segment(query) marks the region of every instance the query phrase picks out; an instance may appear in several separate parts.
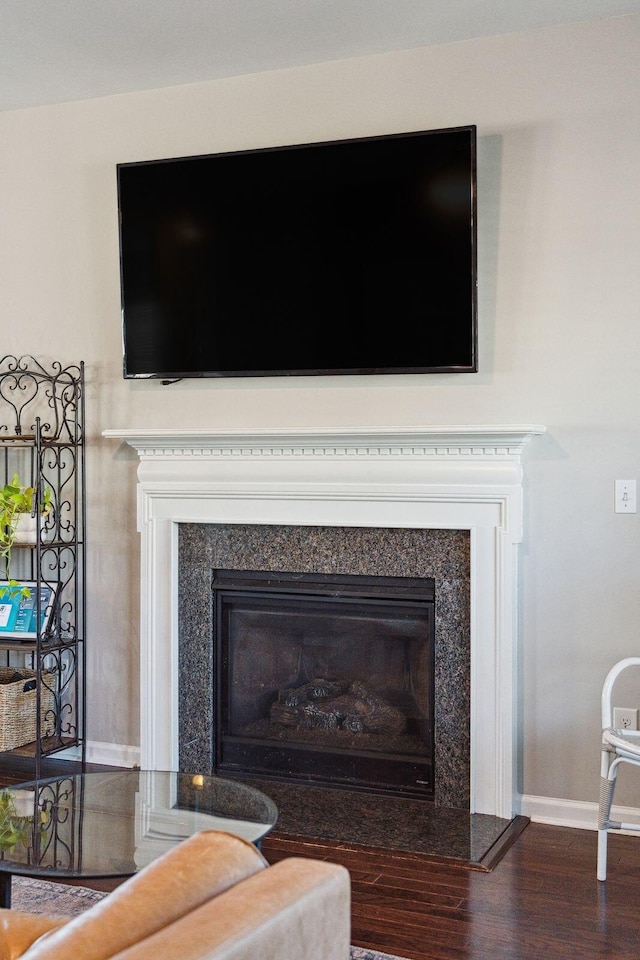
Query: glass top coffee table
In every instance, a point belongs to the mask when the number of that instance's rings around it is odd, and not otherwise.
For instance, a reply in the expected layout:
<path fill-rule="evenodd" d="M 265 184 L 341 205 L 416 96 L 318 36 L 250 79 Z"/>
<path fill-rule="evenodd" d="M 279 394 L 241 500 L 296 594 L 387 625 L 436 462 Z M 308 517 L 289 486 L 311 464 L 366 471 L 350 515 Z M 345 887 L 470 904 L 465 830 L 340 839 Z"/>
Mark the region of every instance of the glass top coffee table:
<path fill-rule="evenodd" d="M 268 796 L 241 782 L 219 777 L 156 771 L 116 770 L 112 772 L 86 773 L 37 780 L 0 790 L 0 906 L 10 907 L 12 875 L 53 879 L 113 878 L 130 876 L 192 834 L 209 829 L 223 830 L 240 836 L 258 846 L 277 822 L 278 808 Z"/>

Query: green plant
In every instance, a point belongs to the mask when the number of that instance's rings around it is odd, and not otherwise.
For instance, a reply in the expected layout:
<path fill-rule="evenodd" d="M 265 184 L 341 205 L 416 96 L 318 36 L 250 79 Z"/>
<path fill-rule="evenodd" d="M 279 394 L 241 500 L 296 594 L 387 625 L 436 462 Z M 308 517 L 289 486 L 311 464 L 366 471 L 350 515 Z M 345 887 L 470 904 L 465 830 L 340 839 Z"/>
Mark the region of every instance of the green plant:
<path fill-rule="evenodd" d="M 34 822 L 33 807 L 33 793 L 25 796 L 17 796 L 5 789 L 0 791 L 0 850 L 11 853 L 19 843 L 26 848 L 30 846 L 34 839 L 33 826 Z M 41 836 L 45 833 L 49 817 L 43 810 L 38 813 L 38 831 Z M 25 812 L 19 811 L 16 804 L 17 799 L 20 806 Z"/>
<path fill-rule="evenodd" d="M 5 559 L 7 586 L 0 587 L 0 599 L 8 593 L 10 597 L 21 596 L 29 596 L 28 588 L 19 588 L 17 582 L 11 579 L 10 570 L 12 549 L 15 541 L 21 516 L 33 515 L 35 509 L 36 491 L 34 487 L 22 484 L 18 474 L 14 474 L 10 483 L 4 485 L 0 493 L 0 556 Z M 40 513 L 42 517 L 48 516 L 52 508 L 50 488 L 45 486 L 40 503 Z"/>

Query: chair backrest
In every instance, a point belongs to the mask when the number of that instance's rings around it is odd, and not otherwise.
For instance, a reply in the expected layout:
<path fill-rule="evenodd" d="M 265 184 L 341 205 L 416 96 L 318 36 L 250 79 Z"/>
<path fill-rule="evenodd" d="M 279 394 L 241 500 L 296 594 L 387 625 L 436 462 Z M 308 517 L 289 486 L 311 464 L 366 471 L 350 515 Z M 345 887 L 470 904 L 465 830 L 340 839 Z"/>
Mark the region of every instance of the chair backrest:
<path fill-rule="evenodd" d="M 611 668 L 606 677 L 602 688 L 601 705 L 602 728 L 606 729 L 613 726 L 612 717 L 612 699 L 611 701 L 613 687 L 620 674 L 629 667 L 640 666 L 640 657 L 629 657 L 623 659 L 618 662 Z"/>

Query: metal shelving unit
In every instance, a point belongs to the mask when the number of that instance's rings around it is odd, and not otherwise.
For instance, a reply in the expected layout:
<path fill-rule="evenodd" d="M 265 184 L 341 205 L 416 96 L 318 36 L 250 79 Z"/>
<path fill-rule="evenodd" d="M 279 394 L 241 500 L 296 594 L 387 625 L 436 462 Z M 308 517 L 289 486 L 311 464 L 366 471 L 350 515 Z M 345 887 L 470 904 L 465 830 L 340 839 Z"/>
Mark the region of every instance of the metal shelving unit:
<path fill-rule="evenodd" d="M 39 777 L 42 758 L 76 747 L 74 757 L 85 763 L 86 647 L 86 570 L 85 547 L 86 509 L 84 411 L 84 363 L 64 367 L 58 362 L 43 363 L 30 356 L 4 356 L 0 361 L 0 456 L 1 482 L 6 485 L 17 472 L 22 482 L 36 489 L 34 513 L 38 517 L 47 487 L 51 494 L 52 511 L 37 528 L 33 545 L 13 545 L 10 574 L 12 579 L 30 583 L 35 605 L 34 636 L 10 636 L 0 628 L 0 657 L 7 668 L 33 670 L 37 681 L 35 743 L 23 746 L 23 751 L 34 757 L 34 777 Z M 7 579 L 6 562 L 0 565 L 0 588 Z"/>

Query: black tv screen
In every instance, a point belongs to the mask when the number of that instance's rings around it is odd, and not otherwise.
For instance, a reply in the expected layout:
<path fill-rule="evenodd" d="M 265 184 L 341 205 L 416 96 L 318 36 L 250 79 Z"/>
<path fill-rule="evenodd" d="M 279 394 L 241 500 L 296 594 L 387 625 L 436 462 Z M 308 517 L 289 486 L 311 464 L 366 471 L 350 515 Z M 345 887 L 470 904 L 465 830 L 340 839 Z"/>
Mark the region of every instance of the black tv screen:
<path fill-rule="evenodd" d="M 477 370 L 476 193 L 476 127 L 470 126 L 447 129 L 117 165 L 120 230 L 120 258 L 125 378 L 159 378 L 468 372 Z"/>

